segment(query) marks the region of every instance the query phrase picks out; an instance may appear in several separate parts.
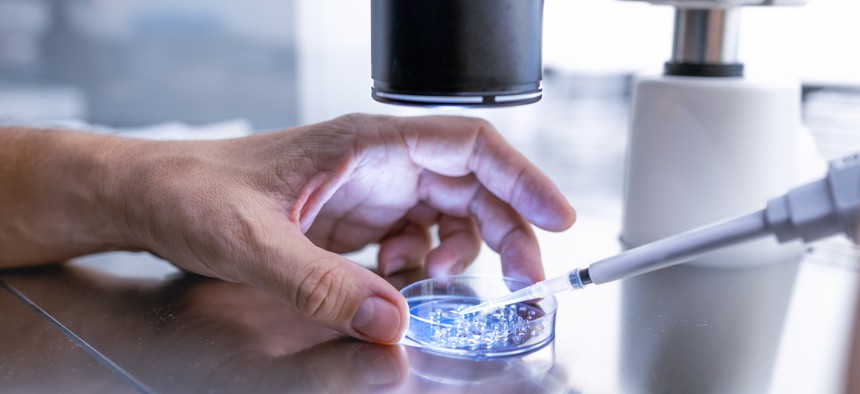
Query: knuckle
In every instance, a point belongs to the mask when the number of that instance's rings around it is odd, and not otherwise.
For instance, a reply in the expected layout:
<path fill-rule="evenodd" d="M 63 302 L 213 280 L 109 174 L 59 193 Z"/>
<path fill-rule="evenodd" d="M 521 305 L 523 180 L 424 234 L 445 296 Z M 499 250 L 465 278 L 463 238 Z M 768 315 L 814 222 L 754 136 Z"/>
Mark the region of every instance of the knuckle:
<path fill-rule="evenodd" d="M 495 129 L 491 122 L 488 120 L 484 118 L 476 117 L 472 117 L 471 120 L 475 125 L 478 128 L 484 130 L 482 129 L 491 130 L 495 130 Z"/>
<path fill-rule="evenodd" d="M 308 269 L 305 273 L 299 286 L 296 298 L 296 308 L 309 319 L 320 321 L 327 321 L 337 318 L 339 314 L 339 306 L 343 304 L 345 280 L 335 265 L 321 261 L 316 261 L 308 265 Z"/>
<path fill-rule="evenodd" d="M 384 115 L 361 113 L 351 113 L 339 117 L 334 120 L 338 122 L 353 126 L 359 126 L 359 129 L 368 124 L 385 122 L 393 118 L 392 117 Z"/>
<path fill-rule="evenodd" d="M 351 113 L 340 116 L 334 120 L 348 124 L 354 124 L 363 120 L 367 115 L 362 113 Z"/>

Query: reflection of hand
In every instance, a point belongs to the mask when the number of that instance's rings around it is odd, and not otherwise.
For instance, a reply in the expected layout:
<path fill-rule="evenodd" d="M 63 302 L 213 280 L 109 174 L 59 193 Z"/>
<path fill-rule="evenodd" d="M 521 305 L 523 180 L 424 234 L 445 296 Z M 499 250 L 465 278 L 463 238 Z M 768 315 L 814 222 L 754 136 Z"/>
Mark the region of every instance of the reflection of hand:
<path fill-rule="evenodd" d="M 252 287 L 191 275 L 160 281 L 118 278 L 77 264 L 54 269 L 4 274 L 4 280 L 31 297 L 38 305 L 104 356 L 154 392 L 285 392 L 374 393 L 402 385 L 409 374 L 407 357 L 400 346 L 377 345 L 347 338 L 308 320 L 280 298 Z M 85 352 L 56 351 L 65 348 L 64 336 L 45 323 L 50 329 L 34 330 L 33 319 L 22 319 L 25 324 L 10 324 L 0 331 L 20 340 L 9 342 L 14 347 L 5 350 L 29 354 L 18 367 L 23 371 L 52 371 L 52 379 L 16 381 L 14 373 L 12 383 L 25 393 L 39 387 L 63 389 L 57 382 L 80 381 L 82 376 L 93 376 L 89 392 L 112 391 L 95 371 L 106 373 L 98 364 L 80 367 L 76 374 L 67 376 L 75 365 L 92 361 Z M 148 260 L 122 255 L 114 264 L 125 266 Z M 22 304 L 20 311 L 22 317 L 32 314 Z"/>
<path fill-rule="evenodd" d="M 162 386 L 156 388 L 180 392 L 267 392 L 332 393 L 378 393 L 403 385 L 409 374 L 408 358 L 402 345 L 389 346 L 367 343 L 343 337 L 306 319 L 280 299 L 258 289 L 205 278 L 185 277 L 174 286 L 182 292 L 169 298 L 173 305 L 169 309 L 176 314 L 170 325 L 161 328 L 146 346 L 159 354 L 155 358 L 143 360 L 138 356 L 133 362 L 143 365 L 160 364 L 178 376 L 186 376 L 182 384 L 169 388 Z M 159 381 L 165 378 L 157 369 L 149 368 Z M 198 336 L 218 346 L 194 342 Z M 213 367 L 208 370 L 200 364 Z"/>
<path fill-rule="evenodd" d="M 152 335 L 148 349 L 164 349 L 155 359 L 140 360 L 137 356 L 134 362 L 145 365 L 160 364 L 180 376 L 187 376 L 183 383 L 167 391 L 194 392 L 269 392 L 273 391 L 319 393 L 377 393 L 403 385 L 409 374 L 409 361 L 404 348 L 400 345 L 390 346 L 366 343 L 351 338 L 335 337 L 336 333 L 305 319 L 280 299 L 254 288 L 203 278 L 198 280 L 188 277 L 177 284 L 183 296 L 170 298 L 176 303 L 171 308 L 177 315 L 168 328 L 171 335 Z M 204 345 L 189 339 L 200 337 L 219 345 Z M 168 365 L 164 366 L 164 353 L 171 355 Z M 159 380 L 164 376 L 149 367 Z M 201 364 L 212 366 L 208 371 Z"/>
<path fill-rule="evenodd" d="M 273 358 L 264 353 L 245 353 L 239 354 L 223 364 L 198 386 L 195 391 L 246 392 L 265 392 L 274 390 L 287 392 L 318 393 L 375 393 L 396 388 L 403 385 L 409 376 L 408 358 L 402 345 L 388 346 L 360 342 L 350 338 L 344 338 L 317 345 L 294 354 Z"/>
<path fill-rule="evenodd" d="M 60 235 L 29 229 L 10 234 L 35 234 L 51 241 L 52 254 L 39 243 L 7 242 L 13 257 L 24 254 L 44 261 L 115 247 L 150 250 L 184 269 L 227 280 L 252 284 L 281 296 L 312 320 L 352 336 L 387 343 L 398 341 L 407 321 L 407 304 L 395 289 L 379 277 L 336 254 L 380 243 L 379 269 L 386 273 L 422 266 L 433 275 L 459 271 L 477 255 L 482 237 L 501 257 L 504 273 L 533 280 L 543 279 L 537 242 L 528 221 L 548 230 L 563 230 L 572 224 L 575 214 L 556 187 L 483 120 L 449 117 L 400 118 L 353 115 L 320 124 L 233 140 L 198 142 L 153 142 L 100 137 L 73 137 L 61 132 L 67 150 L 99 158 L 81 169 L 69 166 L 63 155 L 46 153 L 36 164 L 57 172 L 49 181 L 71 186 L 79 177 L 91 182 L 95 174 L 105 174 L 93 197 L 85 188 L 55 187 L 32 205 L 32 211 L 57 206 L 54 219 L 39 220 Z M 70 234 L 99 235 L 85 247 L 61 249 L 59 245 L 75 243 Z M 429 227 L 438 224 L 439 246 L 430 251 Z M 74 205 L 59 197 L 67 189 L 74 190 Z M 82 229 L 65 225 L 86 220 L 93 221 Z M 70 219 L 61 216 L 71 212 L 84 212 Z"/>

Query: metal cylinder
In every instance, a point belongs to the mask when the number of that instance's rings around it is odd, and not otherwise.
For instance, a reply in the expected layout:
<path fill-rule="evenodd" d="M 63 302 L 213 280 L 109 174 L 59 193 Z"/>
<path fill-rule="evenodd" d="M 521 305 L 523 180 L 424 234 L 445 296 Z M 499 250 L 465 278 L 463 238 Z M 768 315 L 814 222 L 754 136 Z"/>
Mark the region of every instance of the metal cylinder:
<path fill-rule="evenodd" d="M 680 63 L 729 64 L 737 62 L 738 34 L 740 21 L 739 16 L 739 10 L 735 8 L 691 9 L 678 8 L 676 12 L 672 61 Z"/>
<path fill-rule="evenodd" d="M 412 105 L 489 107 L 533 103 L 541 99 L 542 59 L 542 34 L 543 0 L 372 0 L 372 96 L 376 101 Z"/>
<path fill-rule="evenodd" d="M 742 74 L 743 67 L 738 61 L 738 48 L 740 20 L 739 9 L 734 7 L 722 8 L 698 9 L 676 8 L 673 46 L 671 61 L 667 63 L 667 73 L 676 75 L 717 76 L 736 76 Z"/>

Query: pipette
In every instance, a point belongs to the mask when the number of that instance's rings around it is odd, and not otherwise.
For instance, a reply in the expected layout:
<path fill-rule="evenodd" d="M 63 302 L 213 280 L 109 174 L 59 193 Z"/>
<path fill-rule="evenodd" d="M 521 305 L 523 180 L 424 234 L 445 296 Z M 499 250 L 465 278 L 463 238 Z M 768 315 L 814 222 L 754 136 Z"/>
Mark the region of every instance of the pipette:
<path fill-rule="evenodd" d="M 582 288 L 590 284 L 601 284 L 664 268 L 690 260 L 707 252 L 773 234 L 780 243 L 800 239 L 806 243 L 841 233 L 856 241 L 856 229 L 860 207 L 860 153 L 830 162 L 828 173 L 824 178 L 792 189 L 784 195 L 768 201 L 765 209 L 729 220 L 706 226 L 637 247 L 594 263 L 584 268 L 577 268 L 561 276 L 549 279 L 506 295 L 460 311 L 459 314 L 469 314 L 506 305 L 544 297 L 563 291 Z"/>

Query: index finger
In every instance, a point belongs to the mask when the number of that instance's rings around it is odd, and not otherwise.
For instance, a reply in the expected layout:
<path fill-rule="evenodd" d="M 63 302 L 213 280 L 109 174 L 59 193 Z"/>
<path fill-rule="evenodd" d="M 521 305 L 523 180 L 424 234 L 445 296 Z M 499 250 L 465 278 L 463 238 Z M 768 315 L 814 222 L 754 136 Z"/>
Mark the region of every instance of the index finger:
<path fill-rule="evenodd" d="M 530 222 L 546 230 L 559 231 L 569 228 L 576 220 L 576 213 L 555 184 L 533 164 L 509 144 L 490 123 L 482 119 L 450 116 L 425 116 L 427 117 L 394 118 L 397 129 L 408 147 L 410 157 L 414 163 L 428 170 L 447 176 L 461 176 L 473 173 L 482 185 L 494 195 L 511 206 Z"/>

